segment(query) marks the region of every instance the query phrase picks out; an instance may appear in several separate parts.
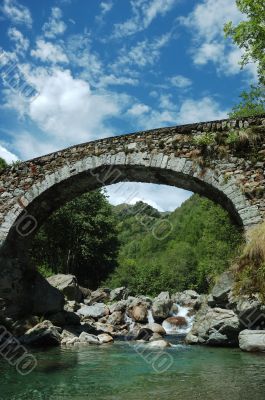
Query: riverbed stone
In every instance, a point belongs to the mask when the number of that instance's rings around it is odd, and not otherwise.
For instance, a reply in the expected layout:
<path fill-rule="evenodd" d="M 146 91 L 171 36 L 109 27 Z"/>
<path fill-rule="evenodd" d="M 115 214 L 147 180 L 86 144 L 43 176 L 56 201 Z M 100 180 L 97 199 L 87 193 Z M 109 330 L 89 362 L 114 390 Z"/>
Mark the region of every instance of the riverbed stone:
<path fill-rule="evenodd" d="M 95 304 L 90 306 L 84 305 L 82 305 L 80 309 L 77 312 L 78 315 L 85 317 L 91 317 L 97 319 L 98 319 L 105 316 L 109 314 L 109 310 L 107 306 L 103 303 L 95 303 Z"/>
<path fill-rule="evenodd" d="M 22 344 L 33 346 L 55 346 L 59 345 L 61 340 L 61 336 L 59 330 L 61 330 L 57 327 L 55 327 L 50 321 L 46 320 L 41 322 L 29 330 L 19 339 Z"/>
<path fill-rule="evenodd" d="M 57 274 L 47 278 L 48 282 L 63 293 L 67 300 L 73 300 L 77 302 L 81 301 L 83 297 L 83 295 L 79 287 L 77 282 L 77 278 L 73 275 L 68 274 Z"/>
<path fill-rule="evenodd" d="M 156 322 L 162 322 L 169 314 L 173 303 L 171 299 L 170 294 L 167 292 L 162 292 L 153 300 L 152 309 L 151 307 L 153 317 Z"/>
<path fill-rule="evenodd" d="M 100 342 L 101 343 L 103 344 L 108 343 L 112 343 L 114 340 L 112 336 L 106 333 L 102 333 L 104 334 L 100 334 L 97 336 Z"/>
<path fill-rule="evenodd" d="M 250 330 L 246 329 L 246 330 L 241 331 L 239 335 L 239 346 L 241 350 L 251 352 L 265 352 L 265 330 Z"/>

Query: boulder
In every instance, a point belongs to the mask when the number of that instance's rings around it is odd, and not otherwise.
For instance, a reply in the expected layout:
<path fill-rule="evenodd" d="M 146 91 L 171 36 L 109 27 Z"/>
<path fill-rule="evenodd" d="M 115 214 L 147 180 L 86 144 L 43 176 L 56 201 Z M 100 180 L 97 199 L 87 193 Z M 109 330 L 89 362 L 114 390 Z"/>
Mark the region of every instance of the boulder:
<path fill-rule="evenodd" d="M 106 333 L 102 333 L 104 334 L 100 334 L 97 336 L 100 342 L 100 343 L 104 344 L 105 343 L 112 343 L 114 341 L 113 338 L 113 337 Z"/>
<path fill-rule="evenodd" d="M 207 345 L 218 346 L 226 346 L 229 341 L 227 335 L 224 335 L 217 331 L 213 331 L 215 332 L 210 333 L 209 337 L 206 342 Z"/>
<path fill-rule="evenodd" d="M 98 319 L 105 316 L 109 314 L 109 310 L 107 306 L 103 303 L 97 303 L 95 304 L 90 306 L 86 305 L 81 306 L 81 307 L 77 312 L 78 315 L 85 317 L 91 317 L 97 319 Z"/>
<path fill-rule="evenodd" d="M 206 305 L 196 314 L 194 322 L 192 328 L 189 334 L 186 339 L 189 343 L 189 340 L 194 341 L 193 335 L 198 338 L 198 343 L 206 344 L 211 334 L 216 333 L 215 338 L 218 332 L 219 333 L 227 337 L 226 345 L 238 345 L 238 335 L 241 329 L 240 322 L 237 315 L 231 310 L 216 308 L 212 309 Z M 213 336 L 211 341 L 213 343 Z"/>
<path fill-rule="evenodd" d="M 114 327 L 113 326 L 109 324 L 105 324 L 98 322 L 96 322 L 95 325 L 96 330 L 100 332 L 111 334 L 113 334 L 114 331 Z"/>
<path fill-rule="evenodd" d="M 122 301 L 118 301 L 118 302 L 113 304 L 109 306 L 110 313 L 113 313 L 117 311 L 125 312 L 127 305 L 127 301 L 125 300 L 120 300 Z"/>
<path fill-rule="evenodd" d="M 159 333 L 152 333 L 154 334 L 150 337 L 149 341 L 162 340 L 163 340 L 162 334 L 161 336 Z"/>
<path fill-rule="evenodd" d="M 127 313 L 129 317 L 133 319 L 133 321 L 145 323 L 147 320 L 149 304 L 145 301 L 137 298 L 133 301 L 130 304 L 127 310 Z"/>
<path fill-rule="evenodd" d="M 83 295 L 78 285 L 76 277 L 73 275 L 59 274 L 51 276 L 47 279 L 50 284 L 51 285 L 59 290 L 63 293 L 67 300 L 73 300 L 77 302 L 81 302 Z"/>
<path fill-rule="evenodd" d="M 82 332 L 79 337 L 79 342 L 83 343 L 94 344 L 100 344 L 100 341 L 97 336 L 84 332 Z"/>
<path fill-rule="evenodd" d="M 109 315 L 109 316 L 107 320 L 107 323 L 111 325 L 119 325 L 124 324 L 124 313 L 123 313 L 120 311 L 116 311 Z"/>
<path fill-rule="evenodd" d="M 84 299 L 89 298 L 91 295 L 92 291 L 90 289 L 83 287 L 79 285 L 79 288 L 82 294 L 83 298 Z"/>
<path fill-rule="evenodd" d="M 152 324 L 148 324 L 147 327 L 149 330 L 150 328 L 153 333 L 158 333 L 160 335 L 165 335 L 166 333 L 166 332 L 162 325 L 161 325 L 157 323 L 150 323 Z"/>
<path fill-rule="evenodd" d="M 128 289 L 125 287 L 118 287 L 120 288 L 113 289 L 110 293 L 110 301 L 114 301 L 125 300 L 128 296 Z"/>
<path fill-rule="evenodd" d="M 265 331 L 263 330 L 250 330 L 246 329 L 246 330 L 241 331 L 239 335 L 239 346 L 241 350 L 251 352 L 265 352 Z"/>
<path fill-rule="evenodd" d="M 185 343 L 192 345 L 200 343 L 199 342 L 199 337 L 195 335 L 191 332 L 190 332 L 186 335 L 185 339 Z"/>
<path fill-rule="evenodd" d="M 215 302 L 216 305 L 222 307 L 226 305 L 229 301 L 228 296 L 232 289 L 234 284 L 234 280 L 233 273 L 230 271 L 225 271 L 219 278 L 217 282 L 213 288 L 211 293 Z"/>
<path fill-rule="evenodd" d="M 264 306 L 261 302 L 259 296 L 254 294 L 251 296 L 241 296 L 236 299 L 236 305 L 235 310 L 238 315 L 240 321 L 243 328 L 251 330 L 255 329 L 256 330 L 261 330 L 265 329 L 265 311 Z"/>
<path fill-rule="evenodd" d="M 162 292 L 153 300 L 152 309 L 152 313 L 153 317 L 156 322 L 162 322 L 163 320 L 169 316 L 171 308 L 173 304 L 173 303 L 168 292 Z"/>
<path fill-rule="evenodd" d="M 177 293 L 171 296 L 172 301 L 175 303 L 179 304 L 180 306 L 191 307 L 196 308 L 194 309 L 199 309 L 200 306 L 202 301 L 201 302 L 201 297 L 196 291 L 192 290 L 186 290 L 182 292 L 177 292 Z"/>
<path fill-rule="evenodd" d="M 135 337 L 135 340 L 149 341 L 149 340 L 153 335 L 153 331 L 150 329 L 146 327 L 144 328 L 140 328 L 140 329 Z"/>
<path fill-rule="evenodd" d="M 98 303 L 105 302 L 109 301 L 110 295 L 110 289 L 106 288 L 100 288 L 95 291 L 91 292 L 90 296 L 89 296 L 85 299 L 84 303 L 88 305 L 93 305 L 94 303 Z"/>
<path fill-rule="evenodd" d="M 55 313 L 63 310 L 64 305 L 65 301 L 63 294 L 56 288 L 52 285 L 42 276 L 36 272 L 34 279 L 31 286 L 31 293 L 28 294 L 31 300 L 32 307 L 31 314 L 34 315 L 40 315 L 42 316 L 51 313 Z"/>
<path fill-rule="evenodd" d="M 62 327 L 66 325 L 79 325 L 80 323 L 80 316 L 73 312 L 62 311 L 51 315 L 48 317 L 47 317 L 52 323 L 54 325 Z"/>
<path fill-rule="evenodd" d="M 19 339 L 22 344 L 34 346 L 55 346 L 59 345 L 61 340 L 61 336 L 59 332 L 59 328 L 54 326 L 49 320 L 45 320 L 27 331 L 23 336 Z"/>
<path fill-rule="evenodd" d="M 175 316 L 177 317 L 170 317 L 165 320 L 165 322 L 166 322 L 177 327 L 185 327 L 189 324 L 188 323 L 185 317 L 179 316 Z"/>
<path fill-rule="evenodd" d="M 171 344 L 168 342 L 164 340 L 153 340 L 155 341 L 148 342 L 147 346 L 149 347 L 147 348 L 154 349 L 161 349 L 159 350 L 165 349 L 171 347 Z"/>
<path fill-rule="evenodd" d="M 64 310 L 70 312 L 75 312 L 81 307 L 80 303 L 79 303 L 75 301 L 66 301 L 65 305 L 64 306 Z"/>

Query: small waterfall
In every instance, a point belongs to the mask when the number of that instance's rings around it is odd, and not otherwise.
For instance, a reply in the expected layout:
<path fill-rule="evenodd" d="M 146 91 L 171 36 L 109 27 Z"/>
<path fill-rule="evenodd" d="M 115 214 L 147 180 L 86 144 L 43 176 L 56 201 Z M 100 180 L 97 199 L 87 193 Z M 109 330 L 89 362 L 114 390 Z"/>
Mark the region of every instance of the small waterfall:
<path fill-rule="evenodd" d="M 148 317 L 147 315 L 148 319 L 148 324 L 153 324 L 155 321 L 153 317 L 152 311 L 149 309 L 148 312 Z"/>
<path fill-rule="evenodd" d="M 125 323 L 129 325 L 129 332 L 133 330 L 135 326 L 135 321 L 131 320 L 133 319 L 131 318 L 126 314 L 125 313 L 125 317 L 124 319 Z"/>
<path fill-rule="evenodd" d="M 178 308 L 178 312 L 173 314 L 173 317 L 180 317 L 185 318 L 187 324 L 178 326 L 167 321 L 164 321 L 162 325 L 164 328 L 167 334 L 188 334 L 192 327 L 194 317 L 188 315 L 191 309 L 187 307 L 176 304 Z"/>

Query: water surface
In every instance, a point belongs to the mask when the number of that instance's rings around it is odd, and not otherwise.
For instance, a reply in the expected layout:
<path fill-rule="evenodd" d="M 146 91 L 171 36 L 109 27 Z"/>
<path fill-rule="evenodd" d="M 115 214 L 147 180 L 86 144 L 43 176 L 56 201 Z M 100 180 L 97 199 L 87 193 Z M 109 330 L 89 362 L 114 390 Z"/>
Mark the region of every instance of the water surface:
<path fill-rule="evenodd" d="M 205 347 L 177 345 L 166 352 L 166 358 L 157 358 L 158 352 L 145 352 L 141 355 L 142 347 L 135 348 L 131 343 L 117 342 L 111 345 L 93 346 L 77 349 L 66 349 L 54 348 L 34 353 L 38 362 L 37 368 L 27 376 L 22 376 L 4 360 L 0 359 L 0 400 L 22 399 L 29 400 L 57 400 L 68 399 L 81 400 L 85 399 L 102 400 L 167 400 L 171 399 L 190 400 L 263 400 L 265 396 L 265 354 L 252 354 L 244 353 L 237 349 L 226 349 Z M 160 369 L 167 366 L 168 359 L 171 365 L 164 373 L 158 373 L 153 367 Z"/>

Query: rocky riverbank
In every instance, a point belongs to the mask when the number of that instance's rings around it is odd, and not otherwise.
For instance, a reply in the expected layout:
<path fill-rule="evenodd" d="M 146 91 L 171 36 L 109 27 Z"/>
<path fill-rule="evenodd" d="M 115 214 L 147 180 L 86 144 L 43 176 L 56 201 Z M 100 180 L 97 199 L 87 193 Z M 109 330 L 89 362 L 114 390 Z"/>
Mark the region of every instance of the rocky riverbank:
<path fill-rule="evenodd" d="M 200 295 L 191 289 L 171 295 L 167 292 L 163 292 L 153 299 L 144 295 L 135 297 L 129 295 L 128 290 L 124 287 L 113 289 L 103 288 L 93 291 L 79 286 L 76 279 L 73 275 L 55 275 L 49 278 L 48 282 L 62 293 L 65 299 L 64 308 L 52 313 L 48 313 L 43 316 L 31 316 L 17 321 L 7 320 L 5 325 L 22 344 L 30 346 L 78 346 L 110 344 L 117 340 L 132 340 L 141 341 L 151 348 L 157 348 L 162 349 L 170 346 L 170 334 L 176 334 L 181 335 L 187 344 L 196 344 L 216 346 L 237 346 L 246 351 L 265 351 L 265 307 L 259 300 L 257 294 L 250 297 L 234 297 L 233 292 L 233 276 L 229 273 L 224 273 L 210 295 Z"/>

